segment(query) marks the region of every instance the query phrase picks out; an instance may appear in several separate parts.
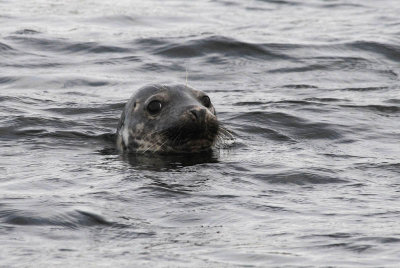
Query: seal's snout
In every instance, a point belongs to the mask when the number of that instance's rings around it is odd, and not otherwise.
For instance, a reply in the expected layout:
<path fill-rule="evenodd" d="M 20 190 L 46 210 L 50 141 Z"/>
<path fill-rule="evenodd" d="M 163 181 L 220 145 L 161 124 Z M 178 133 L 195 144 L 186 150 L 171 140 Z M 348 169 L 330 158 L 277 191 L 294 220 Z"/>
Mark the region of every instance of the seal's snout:
<path fill-rule="evenodd" d="M 206 109 L 199 107 L 195 107 L 197 108 L 191 108 L 189 111 L 190 115 L 192 120 L 196 122 L 201 123 L 205 121 L 206 113 L 207 112 Z"/>
<path fill-rule="evenodd" d="M 181 115 L 173 126 L 168 129 L 165 134 L 171 142 L 171 146 L 177 151 L 200 151 L 211 147 L 217 134 L 219 126 L 216 116 L 207 108 L 197 105 L 191 105 L 184 108 Z"/>

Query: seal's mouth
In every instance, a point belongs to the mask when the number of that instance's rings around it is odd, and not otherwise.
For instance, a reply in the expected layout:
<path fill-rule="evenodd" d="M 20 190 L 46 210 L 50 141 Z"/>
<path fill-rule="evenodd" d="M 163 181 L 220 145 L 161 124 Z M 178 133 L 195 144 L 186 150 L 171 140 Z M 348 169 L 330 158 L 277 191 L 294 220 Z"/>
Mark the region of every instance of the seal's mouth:
<path fill-rule="evenodd" d="M 189 140 L 178 145 L 173 146 L 174 151 L 181 152 L 198 152 L 208 150 L 210 150 L 214 143 L 214 139 L 201 138 L 199 139 Z"/>
<path fill-rule="evenodd" d="M 208 124 L 202 125 L 181 125 L 167 130 L 165 136 L 168 140 L 169 146 L 172 150 L 182 152 L 195 152 L 207 150 L 210 150 L 215 142 L 218 133 L 219 125 L 217 121 L 213 122 L 208 122 Z"/>

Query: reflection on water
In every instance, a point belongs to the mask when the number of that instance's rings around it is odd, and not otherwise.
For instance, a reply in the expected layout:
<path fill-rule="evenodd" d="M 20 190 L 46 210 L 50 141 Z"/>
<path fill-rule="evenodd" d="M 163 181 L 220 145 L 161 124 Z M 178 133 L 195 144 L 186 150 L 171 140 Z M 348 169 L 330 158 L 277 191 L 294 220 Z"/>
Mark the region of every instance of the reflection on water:
<path fill-rule="evenodd" d="M 170 154 L 166 155 L 160 154 L 125 154 L 121 155 L 121 159 L 130 164 L 134 168 L 139 170 L 142 169 L 154 171 L 172 171 L 174 170 L 179 171 L 183 167 L 185 167 L 210 163 L 218 163 L 218 151 L 207 151 L 205 152 L 190 154 Z"/>

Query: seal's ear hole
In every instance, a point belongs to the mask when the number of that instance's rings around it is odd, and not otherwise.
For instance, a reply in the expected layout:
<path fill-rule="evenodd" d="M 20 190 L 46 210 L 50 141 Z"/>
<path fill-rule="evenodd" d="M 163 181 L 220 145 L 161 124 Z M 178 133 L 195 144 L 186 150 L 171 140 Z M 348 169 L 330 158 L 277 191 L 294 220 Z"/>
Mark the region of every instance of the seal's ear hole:
<path fill-rule="evenodd" d="M 161 102 L 157 100 L 154 100 L 150 102 L 147 107 L 148 112 L 152 115 L 154 115 L 160 112 L 162 108 L 162 104 Z"/>
<path fill-rule="evenodd" d="M 207 96 L 203 96 L 201 99 L 202 103 L 205 107 L 210 108 L 211 106 L 211 101 L 209 97 Z"/>

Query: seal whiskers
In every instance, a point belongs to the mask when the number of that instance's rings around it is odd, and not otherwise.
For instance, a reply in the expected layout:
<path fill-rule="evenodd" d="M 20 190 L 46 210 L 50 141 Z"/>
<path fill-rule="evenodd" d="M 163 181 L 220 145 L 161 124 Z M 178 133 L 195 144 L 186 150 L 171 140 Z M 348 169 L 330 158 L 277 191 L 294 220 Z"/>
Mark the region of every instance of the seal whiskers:
<path fill-rule="evenodd" d="M 235 140 L 233 133 L 223 125 L 220 125 L 219 128 L 218 134 L 217 134 L 215 142 L 215 146 L 218 148 L 225 148 L 229 146 L 236 141 Z"/>

